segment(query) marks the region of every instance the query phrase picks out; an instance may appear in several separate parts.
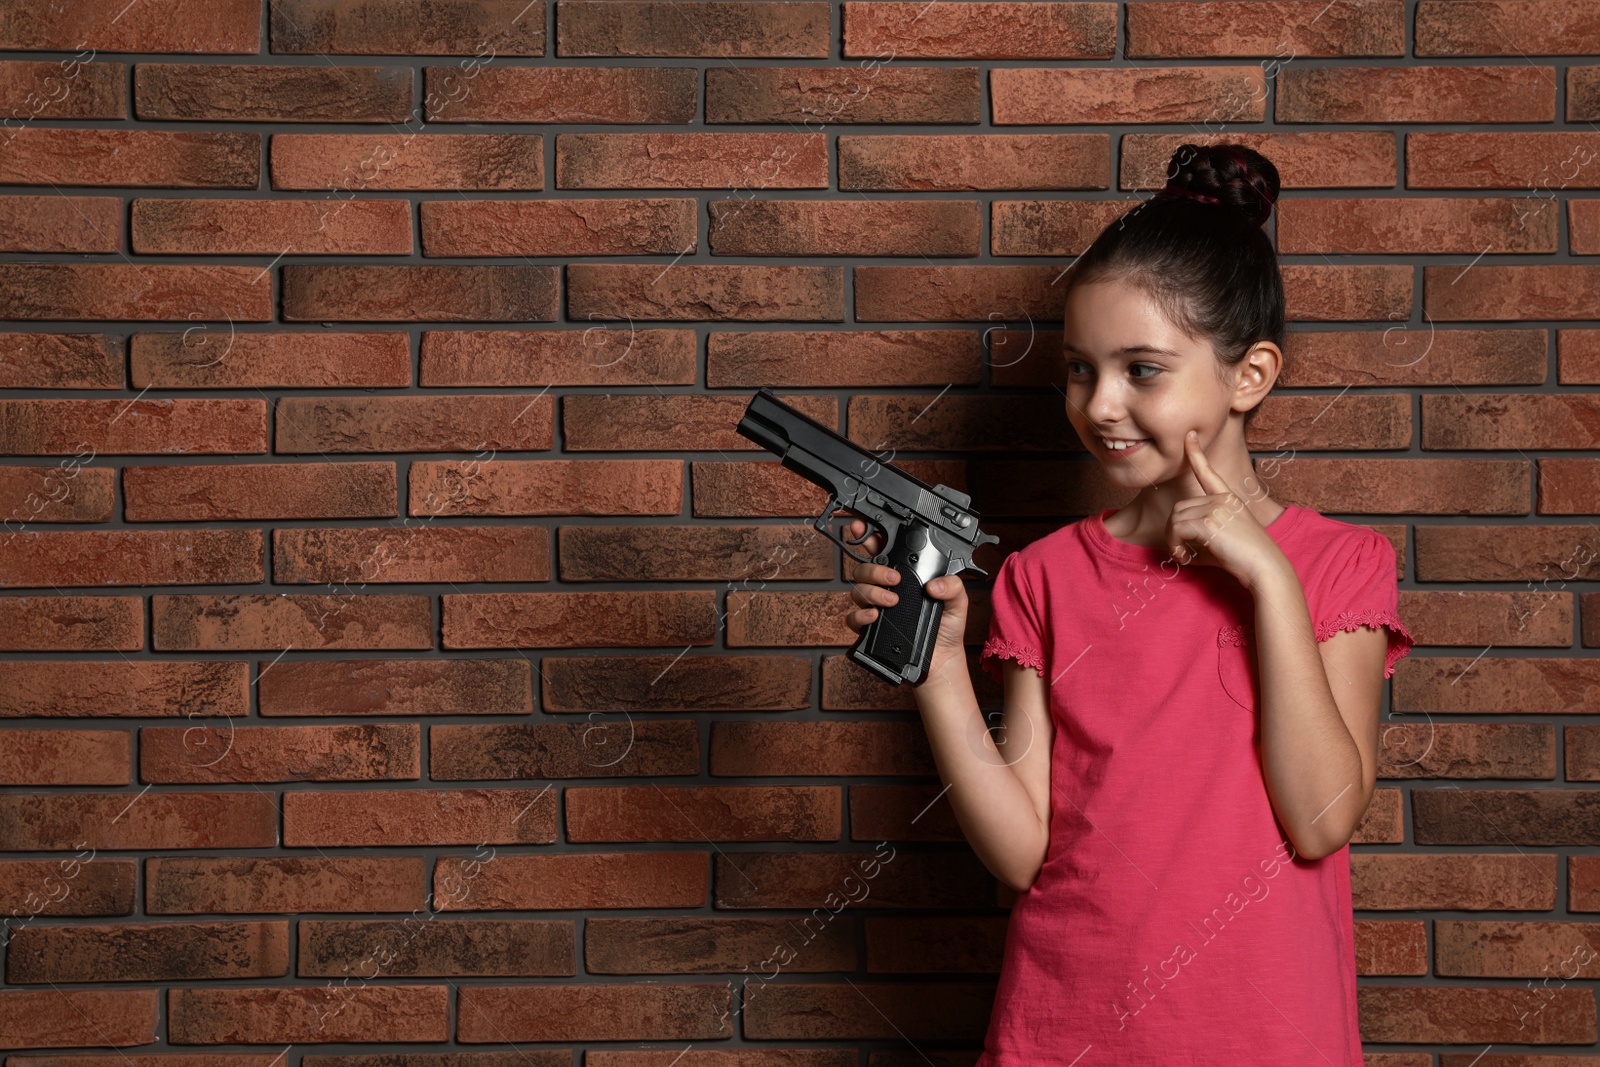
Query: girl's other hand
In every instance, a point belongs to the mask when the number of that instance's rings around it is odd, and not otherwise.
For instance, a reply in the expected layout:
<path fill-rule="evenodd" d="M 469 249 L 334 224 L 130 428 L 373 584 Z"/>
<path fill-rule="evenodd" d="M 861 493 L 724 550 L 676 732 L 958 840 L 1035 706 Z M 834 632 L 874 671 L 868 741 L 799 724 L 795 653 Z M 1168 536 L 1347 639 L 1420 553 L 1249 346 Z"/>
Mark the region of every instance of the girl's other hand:
<path fill-rule="evenodd" d="M 858 562 L 846 555 L 846 573 L 852 582 L 851 599 L 859 608 L 847 613 L 846 621 L 851 630 L 858 634 L 876 619 L 880 610 L 889 608 L 899 601 L 894 589 L 902 580 L 899 572 L 886 565 Z M 933 653 L 934 661 L 949 655 L 965 658 L 965 636 L 968 601 L 963 582 L 957 575 L 937 577 L 924 586 L 925 594 L 944 603 Z M 881 533 L 875 532 L 855 549 L 865 555 L 877 556 L 882 550 L 884 540 Z M 856 518 L 843 531 L 846 539 L 853 542 L 867 531 L 866 522 Z"/>
<path fill-rule="evenodd" d="M 1181 564 L 1196 564 L 1223 568 L 1247 587 L 1253 587 L 1268 567 L 1287 562 L 1279 547 L 1249 509 L 1246 501 L 1233 491 L 1230 485 L 1211 465 L 1199 442 L 1198 432 L 1191 430 L 1185 436 L 1185 452 L 1190 466 L 1206 495 L 1181 499 L 1174 503 L 1165 536 L 1173 557 Z"/>

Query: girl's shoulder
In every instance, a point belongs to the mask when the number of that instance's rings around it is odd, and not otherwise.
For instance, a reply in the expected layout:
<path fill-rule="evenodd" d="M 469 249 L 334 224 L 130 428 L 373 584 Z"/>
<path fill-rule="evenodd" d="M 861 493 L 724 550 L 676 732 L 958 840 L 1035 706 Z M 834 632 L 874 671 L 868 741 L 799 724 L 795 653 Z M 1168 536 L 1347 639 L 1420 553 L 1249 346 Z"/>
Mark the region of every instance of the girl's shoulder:
<path fill-rule="evenodd" d="M 1393 551 L 1393 543 L 1388 536 L 1371 527 L 1330 518 L 1312 508 L 1296 506 L 1299 513 L 1297 520 L 1279 541 L 1280 545 L 1296 564 L 1348 564 L 1352 556 Z"/>

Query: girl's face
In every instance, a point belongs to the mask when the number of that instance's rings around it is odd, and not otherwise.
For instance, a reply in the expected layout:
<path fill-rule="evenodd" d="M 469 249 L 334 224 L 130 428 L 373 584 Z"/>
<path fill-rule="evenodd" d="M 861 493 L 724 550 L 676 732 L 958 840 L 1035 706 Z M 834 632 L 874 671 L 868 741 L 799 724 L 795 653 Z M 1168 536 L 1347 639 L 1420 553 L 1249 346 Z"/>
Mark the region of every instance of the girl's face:
<path fill-rule="evenodd" d="M 1106 280 L 1073 285 L 1065 304 L 1063 341 L 1068 419 L 1084 444 L 1102 465 L 1114 485 L 1138 490 L 1185 475 L 1188 471 L 1184 440 L 1188 430 L 1198 429 L 1202 447 L 1214 442 L 1237 401 L 1235 370 L 1223 377 L 1210 343 L 1192 338 L 1171 324 L 1143 288 L 1121 281 Z M 1127 440 L 1129 447 L 1118 450 L 1106 438 Z"/>

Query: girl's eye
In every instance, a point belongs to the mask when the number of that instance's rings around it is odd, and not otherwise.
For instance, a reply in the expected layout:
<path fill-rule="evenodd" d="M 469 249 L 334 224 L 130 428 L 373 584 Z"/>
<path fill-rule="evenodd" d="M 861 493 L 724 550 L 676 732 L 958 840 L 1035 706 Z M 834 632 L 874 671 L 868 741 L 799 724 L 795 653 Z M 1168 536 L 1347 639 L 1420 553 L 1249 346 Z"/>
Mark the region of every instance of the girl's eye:
<path fill-rule="evenodd" d="M 1164 372 L 1164 368 L 1157 365 L 1146 363 L 1134 363 L 1129 366 L 1129 373 L 1135 380 L 1148 381 Z M 1087 366 L 1082 360 L 1070 359 L 1066 361 L 1069 375 L 1074 377 L 1088 372 Z M 1136 374 L 1135 371 L 1141 368 L 1151 373 L 1143 374 Z"/>

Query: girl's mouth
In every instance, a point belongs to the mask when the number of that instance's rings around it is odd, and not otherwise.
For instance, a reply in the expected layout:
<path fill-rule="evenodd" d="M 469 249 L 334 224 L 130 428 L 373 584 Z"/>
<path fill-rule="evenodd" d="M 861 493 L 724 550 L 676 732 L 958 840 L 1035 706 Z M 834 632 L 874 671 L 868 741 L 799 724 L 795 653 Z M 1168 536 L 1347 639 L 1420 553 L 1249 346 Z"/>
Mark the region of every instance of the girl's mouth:
<path fill-rule="evenodd" d="M 1146 440 L 1131 441 L 1120 447 L 1113 446 L 1107 439 L 1100 437 L 1099 442 L 1107 457 L 1119 459 L 1129 456 L 1143 448 Z"/>

